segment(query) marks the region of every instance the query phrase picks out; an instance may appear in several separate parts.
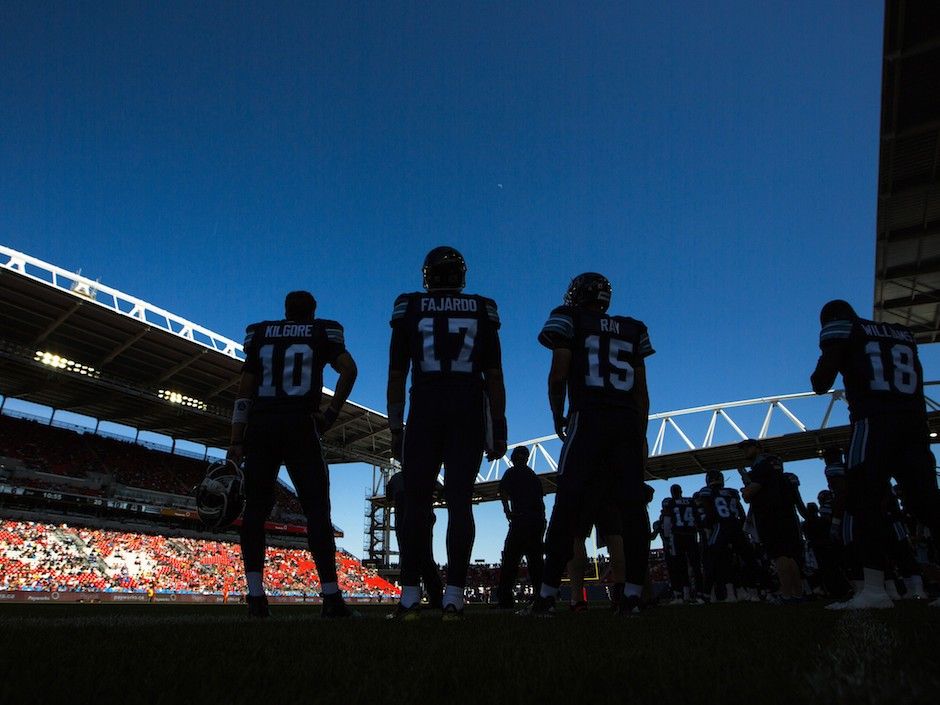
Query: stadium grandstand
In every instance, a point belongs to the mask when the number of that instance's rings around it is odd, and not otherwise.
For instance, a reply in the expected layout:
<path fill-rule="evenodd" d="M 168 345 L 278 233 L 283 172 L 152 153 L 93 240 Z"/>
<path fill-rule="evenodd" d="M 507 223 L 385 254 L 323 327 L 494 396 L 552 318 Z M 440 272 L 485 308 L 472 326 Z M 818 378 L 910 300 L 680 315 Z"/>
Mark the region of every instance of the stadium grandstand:
<path fill-rule="evenodd" d="M 241 594 L 240 557 L 235 530 L 216 535 L 206 533 L 197 516 L 192 491 L 202 478 L 207 460 L 220 457 L 227 442 L 235 386 L 244 355 L 240 344 L 143 301 L 14 250 L 0 247 L 0 494 L 0 588 L 9 596 L 38 599 L 36 592 L 93 599 L 146 597 L 148 591 L 175 599 L 206 599 Z M 291 487 L 278 483 L 276 504 L 267 527 L 271 540 L 266 577 L 272 595 L 289 601 L 317 593 L 319 579 L 306 551 L 304 517 Z M 354 403 L 346 403 L 337 424 L 325 435 L 324 446 L 329 462 L 388 463 L 388 429 L 383 415 Z M 395 595 L 397 589 L 351 555 L 339 550 L 340 586 L 351 598 L 378 599 Z M 31 402 L 48 408 L 48 419 L 24 413 L 13 400 Z M 64 410 L 95 420 L 87 427 L 66 423 L 55 417 Z M 102 421 L 134 429 L 133 435 L 125 436 L 104 431 Z M 168 437 L 167 445 L 144 441 L 139 434 L 146 431 Z M 202 447 L 202 454 L 176 446 L 180 439 Z"/>

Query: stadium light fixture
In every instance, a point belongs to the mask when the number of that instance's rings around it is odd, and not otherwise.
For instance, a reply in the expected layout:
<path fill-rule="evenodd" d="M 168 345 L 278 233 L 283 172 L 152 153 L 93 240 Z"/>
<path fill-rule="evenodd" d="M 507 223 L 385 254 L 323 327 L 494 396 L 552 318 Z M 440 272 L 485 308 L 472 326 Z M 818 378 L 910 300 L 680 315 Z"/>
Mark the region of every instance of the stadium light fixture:
<path fill-rule="evenodd" d="M 176 404 L 190 408 L 194 408 L 204 412 L 207 408 L 207 404 L 202 401 L 171 390 L 159 390 L 159 396 L 160 398 L 171 403 Z"/>
<path fill-rule="evenodd" d="M 75 374 L 97 378 L 100 376 L 99 371 L 90 366 L 82 364 L 50 352 L 46 351 L 35 351 L 34 360 L 50 367 L 71 372 Z"/>

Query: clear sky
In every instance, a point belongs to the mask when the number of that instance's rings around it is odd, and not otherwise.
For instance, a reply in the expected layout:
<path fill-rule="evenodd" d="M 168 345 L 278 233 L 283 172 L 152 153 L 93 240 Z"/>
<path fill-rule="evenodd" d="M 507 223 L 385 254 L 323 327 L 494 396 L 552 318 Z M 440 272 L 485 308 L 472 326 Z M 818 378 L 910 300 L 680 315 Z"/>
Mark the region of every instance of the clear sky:
<path fill-rule="evenodd" d="M 614 284 L 613 311 L 645 320 L 656 350 L 648 371 L 654 412 L 806 389 L 817 351 L 819 305 L 833 297 L 848 298 L 864 314 L 872 306 L 883 2 L 863 2 L 375 3 L 2 3 L 0 16 L 0 241 L 148 300 L 238 340 L 249 321 L 279 316 L 284 292 L 301 287 L 315 292 L 321 315 L 341 320 L 361 371 L 353 400 L 383 410 L 391 305 L 397 293 L 420 288 L 420 264 L 428 248 L 445 243 L 461 248 L 469 263 L 468 289 L 496 298 L 501 310 L 511 441 L 546 434 L 552 427 L 544 390 L 549 357 L 534 338 L 573 274 L 590 269 L 604 272 Z M 345 546 L 360 554 L 367 467 L 334 467 L 334 521 L 347 531 Z M 478 508 L 477 558 L 498 559 L 505 523 L 498 508 Z M 811 497 L 819 489 L 819 463 L 804 470 Z M 936 368 L 934 351 L 924 351 L 928 378 Z"/>

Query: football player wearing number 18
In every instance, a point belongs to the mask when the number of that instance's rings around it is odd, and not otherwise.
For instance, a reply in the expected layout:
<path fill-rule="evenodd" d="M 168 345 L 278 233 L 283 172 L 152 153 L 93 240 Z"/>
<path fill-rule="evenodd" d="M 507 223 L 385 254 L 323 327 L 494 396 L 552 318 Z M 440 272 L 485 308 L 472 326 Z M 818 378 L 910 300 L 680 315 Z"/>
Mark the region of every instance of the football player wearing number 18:
<path fill-rule="evenodd" d="M 334 423 L 355 382 L 358 368 L 345 348 L 343 327 L 337 322 L 315 318 L 316 301 L 308 291 L 289 292 L 285 301 L 285 319 L 251 324 L 246 331 L 244 364 L 234 412 L 228 458 L 239 464 L 244 457 L 246 502 L 241 533 L 242 554 L 247 578 L 249 616 L 266 618 L 268 610 L 262 584 L 265 544 L 264 525 L 274 503 L 276 476 L 282 463 L 286 466 L 307 520 L 308 543 L 319 575 L 323 597 L 322 616 L 328 618 L 356 616 L 344 603 L 337 582 L 328 472 L 318 437 Z M 320 413 L 324 365 L 330 364 L 340 375 L 329 406 Z"/>
<path fill-rule="evenodd" d="M 618 608 L 622 615 L 637 612 L 646 572 L 649 548 L 649 528 L 644 477 L 649 401 L 646 380 L 645 359 L 654 353 L 645 325 L 636 319 L 606 314 L 611 298 L 611 287 L 607 278 L 594 272 L 578 275 L 569 285 L 563 306 L 553 309 L 539 336 L 539 342 L 553 352 L 548 384 L 549 399 L 557 435 L 564 441 L 558 468 L 556 499 L 546 538 L 546 558 L 541 589 L 528 612 L 535 615 L 552 615 L 563 571 L 573 552 L 573 541 L 578 534 L 590 488 L 598 488 L 619 505 L 626 571 L 623 596 Z M 566 392 L 570 408 L 565 416 Z"/>
<path fill-rule="evenodd" d="M 482 296 L 463 293 L 467 266 L 459 251 L 449 247 L 437 247 L 427 255 L 423 268 L 424 292 L 402 294 L 396 299 L 391 319 L 391 336 L 387 397 L 393 456 L 401 460 L 406 500 L 400 539 L 402 597 L 394 617 L 405 622 L 418 616 L 420 597 L 418 583 L 422 557 L 430 554 L 431 529 L 429 522 L 434 486 L 442 465 L 444 469 L 444 494 L 448 515 L 446 548 L 448 559 L 442 616 L 445 621 L 461 619 L 463 612 L 464 592 L 475 531 L 472 509 L 472 491 L 484 450 L 490 460 L 503 457 L 506 451 L 505 396 L 498 331 L 500 324 L 495 301 Z M 412 383 L 407 426 L 404 431 L 405 386 L 410 367 Z"/>
<path fill-rule="evenodd" d="M 886 557 L 885 506 L 890 490 L 890 477 L 894 476 L 909 501 L 909 509 L 936 536 L 940 536 L 940 499 L 929 442 L 923 387 L 923 374 L 914 337 L 909 329 L 899 324 L 876 322 L 860 318 L 846 301 L 834 300 L 824 305 L 820 314 L 820 346 L 822 354 L 810 380 L 817 395 L 827 392 L 838 374 L 842 374 L 853 430 L 846 472 L 846 520 L 851 523 L 848 532 L 859 547 L 864 568 L 864 588 L 847 602 L 830 605 L 834 609 L 884 608 L 894 606 L 883 585 Z"/>

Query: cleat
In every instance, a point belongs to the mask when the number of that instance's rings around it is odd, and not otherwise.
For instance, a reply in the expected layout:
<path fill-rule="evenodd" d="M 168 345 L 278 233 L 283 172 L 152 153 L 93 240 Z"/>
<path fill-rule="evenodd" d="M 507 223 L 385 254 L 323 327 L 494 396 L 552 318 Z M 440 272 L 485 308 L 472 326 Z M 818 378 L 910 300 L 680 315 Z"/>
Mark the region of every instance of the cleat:
<path fill-rule="evenodd" d="M 877 592 L 873 590 L 863 590 L 847 601 L 834 603 L 826 606 L 827 610 L 852 610 L 875 609 L 883 609 L 894 608 L 894 603 L 886 592 Z"/>
<path fill-rule="evenodd" d="M 464 608 L 459 608 L 453 604 L 448 604 L 442 608 L 442 621 L 448 622 L 455 621 L 462 621 L 464 618 Z"/>
<path fill-rule="evenodd" d="M 257 596 L 252 596 L 248 595 L 246 600 L 248 608 L 248 617 L 251 619 L 265 619 L 270 617 L 270 613 L 267 599 L 265 595 Z"/>
<path fill-rule="evenodd" d="M 519 616 L 527 616 L 545 618 L 551 618 L 555 616 L 555 599 L 536 596 L 532 602 L 524 608 L 515 613 Z"/>
<path fill-rule="evenodd" d="M 588 611 L 588 605 L 586 601 L 579 601 L 573 604 L 569 604 L 569 612 L 576 613 L 580 614 Z"/>
<path fill-rule="evenodd" d="M 399 602 L 395 611 L 386 615 L 385 619 L 405 622 L 420 620 L 421 607 L 419 602 L 410 607 L 405 607 Z"/>
<path fill-rule="evenodd" d="M 322 595 L 321 618 L 326 619 L 357 618 L 361 617 L 360 613 L 348 606 L 344 601 L 341 593 L 337 592 L 329 595 Z"/>
<path fill-rule="evenodd" d="M 640 596 L 624 596 L 618 606 L 617 612 L 616 613 L 621 616 L 628 616 L 639 615 L 642 611 L 641 607 Z"/>
<path fill-rule="evenodd" d="M 443 608 L 442 597 L 442 593 L 439 591 L 428 594 L 428 609 L 439 610 Z"/>

